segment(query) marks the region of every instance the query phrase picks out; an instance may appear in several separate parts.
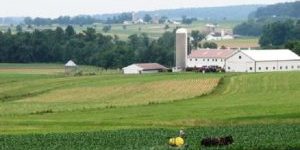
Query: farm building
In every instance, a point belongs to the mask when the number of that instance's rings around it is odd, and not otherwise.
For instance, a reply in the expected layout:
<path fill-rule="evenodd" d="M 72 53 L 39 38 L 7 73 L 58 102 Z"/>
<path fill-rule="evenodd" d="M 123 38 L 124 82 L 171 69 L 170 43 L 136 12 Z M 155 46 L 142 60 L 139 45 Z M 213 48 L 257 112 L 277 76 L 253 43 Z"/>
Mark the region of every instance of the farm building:
<path fill-rule="evenodd" d="M 68 74 L 73 73 L 77 71 L 77 67 L 79 67 L 71 60 L 69 60 L 65 65 L 65 73 Z"/>
<path fill-rule="evenodd" d="M 225 70 L 228 72 L 261 72 L 282 71 L 291 71 L 300 70 L 300 57 L 296 54 L 290 50 L 286 49 L 282 49 L 284 50 L 241 50 L 236 53 L 230 57 L 226 60 L 226 66 Z"/>
<path fill-rule="evenodd" d="M 173 71 L 179 71 L 184 70 L 188 68 L 198 68 L 206 66 L 217 66 L 223 68 L 227 72 L 259 72 L 282 71 L 293 71 L 300 70 L 300 57 L 296 54 L 290 50 L 286 49 L 276 50 L 232 50 L 228 49 L 224 50 L 220 49 L 206 49 L 192 50 L 191 53 L 188 53 L 187 30 L 185 29 L 178 29 L 176 33 L 176 65 Z"/>
<path fill-rule="evenodd" d="M 168 69 L 164 66 L 157 63 L 141 63 L 137 64 L 133 64 L 126 67 L 122 68 L 124 74 L 138 74 L 151 73 L 155 73 L 164 71 Z"/>
<path fill-rule="evenodd" d="M 235 50 L 225 49 L 227 50 L 213 49 L 201 49 L 197 50 L 192 50 L 191 52 L 188 56 L 187 63 L 187 67 L 191 68 L 193 67 L 212 66 L 218 66 L 224 68 L 226 59 L 231 56 L 236 52 Z"/>
<path fill-rule="evenodd" d="M 226 33 L 223 29 L 220 34 L 220 32 L 212 32 L 206 36 L 206 40 L 209 41 L 216 40 L 214 41 L 223 40 L 234 39 L 234 36 L 228 33 Z"/>

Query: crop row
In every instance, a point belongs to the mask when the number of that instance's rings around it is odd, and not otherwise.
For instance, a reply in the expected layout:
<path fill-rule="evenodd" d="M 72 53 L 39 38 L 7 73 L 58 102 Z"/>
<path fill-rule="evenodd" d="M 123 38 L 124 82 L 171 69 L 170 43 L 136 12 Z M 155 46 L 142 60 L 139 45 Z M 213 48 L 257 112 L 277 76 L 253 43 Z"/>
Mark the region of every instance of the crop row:
<path fill-rule="evenodd" d="M 177 136 L 179 130 L 173 129 L 128 129 L 124 130 L 105 131 L 95 132 L 67 133 L 20 135 L 0 135 L 0 148 L 3 149 L 68 149 L 99 149 L 103 150 L 124 149 L 128 150 L 131 149 L 139 149 L 137 150 L 146 149 L 168 149 L 167 142 L 169 137 Z M 207 149 L 204 147 L 200 147 L 200 140 L 205 137 L 232 135 L 234 140 L 233 144 L 227 147 L 214 147 L 209 149 L 300 149 L 300 134 L 299 136 L 300 126 L 296 124 L 292 125 L 256 125 L 217 127 L 210 127 L 190 128 L 185 130 L 187 137 L 186 141 L 189 146 L 189 149 Z"/>

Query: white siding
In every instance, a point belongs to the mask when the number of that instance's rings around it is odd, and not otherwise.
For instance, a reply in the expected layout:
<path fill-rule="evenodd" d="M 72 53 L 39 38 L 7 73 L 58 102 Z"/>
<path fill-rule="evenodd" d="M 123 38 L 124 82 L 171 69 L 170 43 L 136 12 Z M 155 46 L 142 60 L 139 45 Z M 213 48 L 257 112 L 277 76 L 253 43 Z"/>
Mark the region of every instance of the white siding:
<path fill-rule="evenodd" d="M 281 71 L 295 71 L 300 70 L 300 61 L 294 61 L 290 60 L 292 61 L 266 61 L 256 62 L 256 68 L 257 72 L 264 72 Z"/>
<path fill-rule="evenodd" d="M 239 52 L 230 57 L 226 60 L 226 66 L 225 68 L 226 72 L 255 72 L 255 61 L 248 57 L 248 56 L 241 52 Z"/>
<path fill-rule="evenodd" d="M 279 61 L 273 60 L 275 61 L 269 60 L 271 61 L 256 61 L 249 57 L 249 56 L 242 52 L 239 52 L 237 53 L 226 60 L 226 66 L 225 68 L 226 72 L 263 72 L 282 71 L 300 71 L 300 60 L 293 60 Z"/>
<path fill-rule="evenodd" d="M 132 64 L 134 65 L 131 65 L 122 69 L 124 74 L 139 74 L 142 69 L 143 68 L 137 67 L 139 66 Z"/>
<path fill-rule="evenodd" d="M 225 64 L 225 59 L 221 58 L 223 59 L 219 58 L 188 58 L 187 61 L 187 67 L 195 67 L 210 66 L 218 66 L 223 68 Z"/>

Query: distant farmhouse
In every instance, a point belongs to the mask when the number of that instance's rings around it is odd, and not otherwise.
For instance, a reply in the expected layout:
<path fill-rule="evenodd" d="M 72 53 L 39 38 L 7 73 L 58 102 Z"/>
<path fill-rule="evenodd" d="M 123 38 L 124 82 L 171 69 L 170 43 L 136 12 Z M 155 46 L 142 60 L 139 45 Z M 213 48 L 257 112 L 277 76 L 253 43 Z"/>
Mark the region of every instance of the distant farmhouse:
<path fill-rule="evenodd" d="M 232 50 L 228 49 L 224 50 L 218 49 L 204 49 L 192 50 L 188 54 L 188 34 L 186 29 L 181 28 L 177 30 L 176 35 L 176 53 L 175 51 L 176 59 L 176 66 L 172 71 L 179 71 L 184 70 L 191 67 L 198 68 L 206 66 L 217 66 L 223 68 L 227 72 L 260 72 L 283 71 L 300 71 L 300 57 L 289 49 L 273 50 Z"/>
<path fill-rule="evenodd" d="M 223 40 L 234 39 L 234 36 L 232 34 L 228 33 L 223 30 L 220 31 L 222 32 L 213 32 L 209 33 L 206 37 L 206 40 L 209 41 L 215 40 L 215 41 L 219 40 Z"/>
<path fill-rule="evenodd" d="M 222 28 L 221 32 L 217 32 L 216 29 L 218 26 L 219 25 L 211 24 L 207 24 L 205 25 L 206 27 L 206 31 L 208 34 L 205 39 L 208 41 L 214 40 L 218 41 L 216 40 L 223 40 L 234 39 L 234 38 L 233 34 L 227 32 L 223 29 Z"/>
<path fill-rule="evenodd" d="M 156 63 L 136 63 L 138 64 L 133 64 L 126 67 L 122 68 L 123 73 L 126 74 L 138 74 L 153 73 L 162 72 L 167 70 L 168 68 L 160 64 Z"/>

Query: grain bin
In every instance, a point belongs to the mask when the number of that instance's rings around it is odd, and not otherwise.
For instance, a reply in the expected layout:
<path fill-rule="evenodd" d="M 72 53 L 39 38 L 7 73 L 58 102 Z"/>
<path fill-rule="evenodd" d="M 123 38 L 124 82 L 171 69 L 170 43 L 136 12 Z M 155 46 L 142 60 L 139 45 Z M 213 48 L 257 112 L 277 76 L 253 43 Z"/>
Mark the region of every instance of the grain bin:
<path fill-rule="evenodd" d="M 188 48 L 188 43 L 187 38 L 188 34 L 187 33 L 187 29 L 183 28 L 181 28 L 176 31 L 176 62 L 176 69 L 184 70 L 186 67 L 187 52 Z"/>

